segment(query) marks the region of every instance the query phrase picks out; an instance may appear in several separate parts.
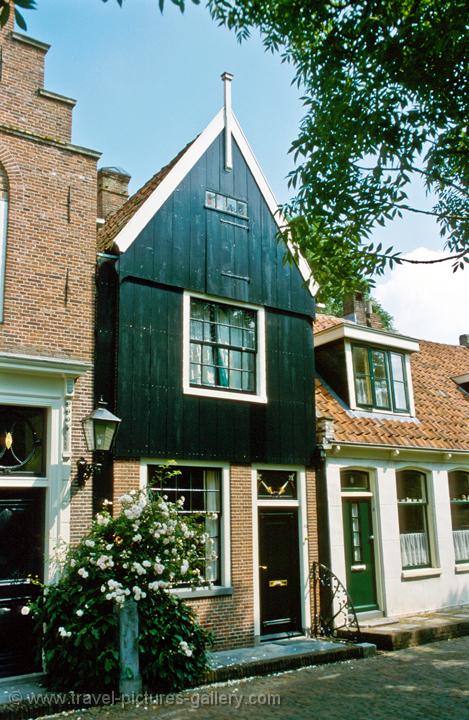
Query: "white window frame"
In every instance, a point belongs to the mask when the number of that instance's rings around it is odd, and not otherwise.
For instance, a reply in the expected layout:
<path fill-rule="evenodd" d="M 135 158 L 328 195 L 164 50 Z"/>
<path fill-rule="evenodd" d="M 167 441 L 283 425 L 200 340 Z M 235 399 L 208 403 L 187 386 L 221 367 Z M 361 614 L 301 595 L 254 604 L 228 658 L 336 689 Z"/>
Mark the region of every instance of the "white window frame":
<path fill-rule="evenodd" d="M 298 512 L 298 527 L 301 616 L 302 628 L 305 635 L 309 636 L 311 632 L 311 603 L 309 577 L 308 529 L 306 479 L 306 466 L 286 465 L 253 464 L 251 470 L 252 504 L 252 526 L 253 530 L 252 541 L 253 573 L 254 605 L 254 633 L 256 638 L 260 638 L 261 624 L 260 600 L 259 563 L 259 529 L 258 514 L 259 508 L 296 508 Z M 277 499 L 258 498 L 258 474 L 264 470 L 275 470 L 291 472 L 297 472 L 297 498 Z"/>
<path fill-rule="evenodd" d="M 195 598 L 207 595 L 227 594 L 231 593 L 231 568 L 230 505 L 230 465 L 226 463 L 205 461 L 152 458 L 141 458 L 140 463 L 140 488 L 145 489 L 148 484 L 148 465 L 167 465 L 216 469 L 221 470 L 221 502 L 220 525 L 220 585 L 214 585 L 212 589 L 202 588 L 193 589 L 181 588 L 173 588 L 170 592 L 186 598 Z"/>
<path fill-rule="evenodd" d="M 400 418 L 415 417 L 415 405 L 413 389 L 410 359 L 408 352 L 399 348 L 395 348 L 390 345 L 388 347 L 375 345 L 371 346 L 379 350 L 381 349 L 387 352 L 396 352 L 404 356 L 404 369 L 406 376 L 407 393 L 409 406 L 409 411 L 396 411 L 392 409 L 382 409 L 371 407 L 365 407 L 358 404 L 356 399 L 355 378 L 352 349 L 354 343 L 347 340 L 345 342 L 345 350 L 347 383 L 349 391 L 349 404 L 351 409 L 358 412 L 376 415 L 380 415 L 392 416 L 396 418 Z"/>
<path fill-rule="evenodd" d="M 236 300 L 230 300 L 208 295 L 191 292 L 183 292 L 183 393 L 189 395 L 256 403 L 267 403 L 266 370 L 266 341 L 265 318 L 265 308 Z M 253 310 L 257 313 L 257 342 L 256 365 L 256 393 L 249 393 L 221 390 L 217 388 L 191 386 L 190 381 L 190 304 L 191 298 L 201 299 L 209 302 L 211 301 L 233 307 L 238 307 Z"/>
<path fill-rule="evenodd" d="M 6 261 L 7 230 L 8 222 L 8 190 L 6 193 L 6 197 L 0 197 L 0 323 L 3 322 L 4 312 L 4 287 L 5 283 Z"/>

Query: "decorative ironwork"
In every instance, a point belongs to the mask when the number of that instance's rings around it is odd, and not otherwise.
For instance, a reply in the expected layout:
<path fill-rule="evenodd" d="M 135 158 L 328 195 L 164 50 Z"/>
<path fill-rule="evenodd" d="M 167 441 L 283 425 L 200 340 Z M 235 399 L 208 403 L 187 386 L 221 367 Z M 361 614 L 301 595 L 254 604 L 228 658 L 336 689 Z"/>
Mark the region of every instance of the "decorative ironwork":
<path fill-rule="evenodd" d="M 0 473 L 6 473 L 18 470 L 26 465 L 33 457 L 41 445 L 41 440 L 38 436 L 30 420 L 25 413 L 9 408 L 0 411 Z"/>
<path fill-rule="evenodd" d="M 359 624 L 353 603 L 347 590 L 338 577 L 326 566 L 314 561 L 310 573 L 310 583 L 312 591 L 314 614 L 314 635 L 346 639 L 354 641 L 360 641 L 361 635 Z"/>

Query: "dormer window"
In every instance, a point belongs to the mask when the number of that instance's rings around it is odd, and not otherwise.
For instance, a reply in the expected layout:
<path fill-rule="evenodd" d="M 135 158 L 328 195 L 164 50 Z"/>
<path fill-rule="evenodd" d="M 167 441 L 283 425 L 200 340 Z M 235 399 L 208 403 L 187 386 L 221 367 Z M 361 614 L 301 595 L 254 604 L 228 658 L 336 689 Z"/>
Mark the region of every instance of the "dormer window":
<path fill-rule="evenodd" d="M 353 368 L 355 385 L 356 403 L 361 407 L 394 412 L 409 412 L 409 397 L 406 374 L 405 357 L 402 353 L 358 345 L 352 346 Z"/>

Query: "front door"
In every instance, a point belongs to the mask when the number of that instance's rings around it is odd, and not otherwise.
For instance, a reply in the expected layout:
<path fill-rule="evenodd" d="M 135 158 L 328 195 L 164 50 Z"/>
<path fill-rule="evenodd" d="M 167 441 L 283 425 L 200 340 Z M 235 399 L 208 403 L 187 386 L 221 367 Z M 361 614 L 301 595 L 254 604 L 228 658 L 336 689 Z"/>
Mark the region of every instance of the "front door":
<path fill-rule="evenodd" d="M 259 553 L 261 636 L 280 633 L 293 633 L 301 631 L 301 611 L 298 532 L 298 515 L 296 509 L 260 509 L 259 514 Z"/>
<path fill-rule="evenodd" d="M 363 612 L 378 608 L 377 601 L 374 553 L 374 544 L 371 509 L 371 497 L 354 497 L 352 498 L 343 498 L 343 515 L 345 554 L 347 579 L 347 589 L 357 612 Z"/>
<path fill-rule="evenodd" d="M 44 538 L 44 492 L 39 489 L 6 489 L 0 489 L 0 677 L 4 677 L 34 672 L 39 670 L 37 648 L 33 637 L 31 616 L 21 613 L 22 609 L 37 591 L 37 586 L 28 582 L 29 577 L 42 579 L 43 574 Z"/>

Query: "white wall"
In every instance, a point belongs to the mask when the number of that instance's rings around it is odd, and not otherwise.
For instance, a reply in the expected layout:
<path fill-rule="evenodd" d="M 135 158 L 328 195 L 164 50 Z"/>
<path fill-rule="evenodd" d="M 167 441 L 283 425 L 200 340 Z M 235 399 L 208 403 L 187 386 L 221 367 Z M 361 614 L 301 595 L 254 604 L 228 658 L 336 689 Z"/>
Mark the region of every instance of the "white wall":
<path fill-rule="evenodd" d="M 372 510 L 375 543 L 378 602 L 385 615 L 394 616 L 426 611 L 469 603 L 469 565 L 456 569 L 453 545 L 448 483 L 448 471 L 455 469 L 469 470 L 469 462 L 465 465 L 450 463 L 395 461 L 384 459 L 360 459 L 349 457 L 327 458 L 328 505 L 331 553 L 331 569 L 346 584 L 346 579 L 340 484 L 340 470 L 346 468 L 361 468 L 369 471 L 373 495 Z M 402 571 L 400 547 L 396 485 L 396 471 L 406 468 L 415 468 L 427 474 L 429 528 L 433 567 L 427 570 Z"/>

